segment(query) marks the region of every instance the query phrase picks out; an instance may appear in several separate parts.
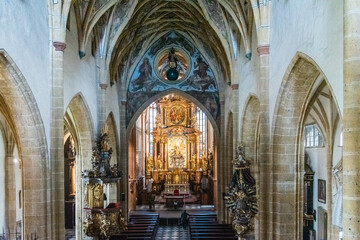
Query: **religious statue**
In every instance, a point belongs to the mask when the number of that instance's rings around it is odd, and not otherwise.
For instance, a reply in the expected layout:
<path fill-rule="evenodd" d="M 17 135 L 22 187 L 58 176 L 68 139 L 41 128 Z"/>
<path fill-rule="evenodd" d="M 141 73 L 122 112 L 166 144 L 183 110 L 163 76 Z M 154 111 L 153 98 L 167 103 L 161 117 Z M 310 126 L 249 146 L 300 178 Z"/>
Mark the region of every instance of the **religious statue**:
<path fill-rule="evenodd" d="M 201 166 L 204 173 L 207 173 L 208 165 L 207 159 L 205 155 L 203 155 L 201 159 Z"/>
<path fill-rule="evenodd" d="M 149 155 L 146 159 L 146 175 L 150 176 L 151 174 L 151 173 L 153 166 L 153 159 L 151 155 Z"/>
<path fill-rule="evenodd" d="M 245 237 L 246 232 L 252 228 L 251 221 L 254 216 L 257 212 L 256 183 L 250 172 L 250 163 L 247 161 L 245 159 L 244 147 L 240 145 L 237 149 L 237 156 L 234 161 L 235 172 L 234 173 L 230 184 L 227 189 L 225 199 L 226 203 L 226 207 L 229 208 L 230 212 L 233 217 L 233 225 L 239 236 L 239 239 Z"/>
<path fill-rule="evenodd" d="M 194 130 L 198 130 L 197 118 L 195 115 L 191 117 L 191 126 Z"/>
<path fill-rule="evenodd" d="M 161 128 L 161 119 L 160 115 L 157 115 L 155 119 L 154 128 L 157 129 Z"/>
<path fill-rule="evenodd" d="M 159 153 L 157 161 L 158 163 L 158 170 L 162 170 L 163 161 L 161 156 Z"/>
<path fill-rule="evenodd" d="M 126 230 L 127 228 L 126 220 L 125 219 L 122 213 L 122 211 L 123 210 L 119 209 L 119 224 L 122 231 Z"/>
<path fill-rule="evenodd" d="M 211 149 L 209 149 L 208 152 L 208 170 L 212 171 L 213 169 L 213 155 Z"/>
<path fill-rule="evenodd" d="M 342 160 L 341 159 L 333 169 L 332 172 L 333 185 L 332 183 L 332 205 L 333 203 L 332 210 L 332 224 L 342 228 L 343 224 L 342 223 L 342 214 L 343 208 L 342 210 L 343 184 L 343 171 L 342 173 L 343 168 L 342 164 Z"/>
<path fill-rule="evenodd" d="M 180 151 L 180 147 L 176 145 L 171 151 L 170 156 L 170 158 L 175 169 L 176 168 L 181 168 L 183 165 L 185 159 L 184 158 Z"/>
<path fill-rule="evenodd" d="M 83 223 L 83 230 L 86 235 L 90 236 L 91 234 L 90 235 L 91 229 L 91 225 L 93 225 L 93 220 L 91 219 L 91 215 L 88 215 L 85 219 Z"/>
<path fill-rule="evenodd" d="M 194 154 L 191 156 L 190 165 L 190 169 L 194 171 L 196 170 L 196 154 Z"/>
<path fill-rule="evenodd" d="M 108 238 L 109 236 L 109 232 L 110 222 L 107 218 L 107 215 L 105 214 L 103 214 L 102 217 L 100 228 L 101 233 L 100 234 Z"/>

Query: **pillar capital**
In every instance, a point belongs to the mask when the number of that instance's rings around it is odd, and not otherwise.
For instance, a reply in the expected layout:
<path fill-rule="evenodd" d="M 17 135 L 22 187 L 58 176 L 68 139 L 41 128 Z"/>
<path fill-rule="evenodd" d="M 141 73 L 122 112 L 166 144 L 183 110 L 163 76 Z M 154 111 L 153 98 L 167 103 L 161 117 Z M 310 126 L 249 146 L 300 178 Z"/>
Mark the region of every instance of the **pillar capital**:
<path fill-rule="evenodd" d="M 257 51 L 259 56 L 265 55 L 269 55 L 270 45 L 266 44 L 268 45 L 260 45 L 257 47 Z"/>
<path fill-rule="evenodd" d="M 239 84 L 232 84 L 231 87 L 232 90 L 238 90 L 239 88 Z"/>
<path fill-rule="evenodd" d="M 54 48 L 55 46 L 55 51 L 60 51 L 64 52 L 65 48 L 66 48 L 66 44 L 62 42 L 60 42 L 54 41 L 53 44 Z"/>
<path fill-rule="evenodd" d="M 102 90 L 106 90 L 108 86 L 108 84 L 102 83 L 100 83 L 99 86 Z"/>

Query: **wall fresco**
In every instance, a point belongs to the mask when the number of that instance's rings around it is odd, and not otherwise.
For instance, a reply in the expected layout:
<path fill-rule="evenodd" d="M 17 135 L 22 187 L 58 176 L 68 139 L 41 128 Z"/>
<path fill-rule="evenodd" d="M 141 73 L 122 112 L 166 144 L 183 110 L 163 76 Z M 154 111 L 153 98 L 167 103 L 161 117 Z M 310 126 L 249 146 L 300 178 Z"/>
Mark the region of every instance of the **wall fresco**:
<path fill-rule="evenodd" d="M 174 32 L 171 32 L 158 39 L 148 50 L 138 64 L 133 73 L 128 88 L 127 97 L 126 116 L 127 126 L 138 109 L 150 98 L 166 90 L 175 89 L 185 92 L 198 100 L 209 112 L 219 127 L 220 121 L 220 107 L 218 87 L 213 72 L 203 56 L 192 44 L 179 34 Z M 189 54 L 191 61 L 189 68 L 190 74 L 185 78 L 173 83 L 166 82 L 158 77 L 155 73 L 156 67 L 154 63 L 156 55 L 159 51 L 168 46 L 172 46 L 183 49 Z"/>

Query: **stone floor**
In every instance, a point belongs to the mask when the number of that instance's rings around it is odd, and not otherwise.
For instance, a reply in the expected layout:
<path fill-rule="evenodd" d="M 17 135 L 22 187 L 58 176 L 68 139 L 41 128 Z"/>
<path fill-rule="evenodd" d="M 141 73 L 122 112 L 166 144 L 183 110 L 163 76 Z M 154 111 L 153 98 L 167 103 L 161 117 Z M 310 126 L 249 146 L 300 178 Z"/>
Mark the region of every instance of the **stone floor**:
<path fill-rule="evenodd" d="M 185 240 L 190 239 L 188 229 L 183 229 L 183 226 L 174 225 L 170 226 L 159 226 L 155 240 L 160 239 L 180 239 Z"/>

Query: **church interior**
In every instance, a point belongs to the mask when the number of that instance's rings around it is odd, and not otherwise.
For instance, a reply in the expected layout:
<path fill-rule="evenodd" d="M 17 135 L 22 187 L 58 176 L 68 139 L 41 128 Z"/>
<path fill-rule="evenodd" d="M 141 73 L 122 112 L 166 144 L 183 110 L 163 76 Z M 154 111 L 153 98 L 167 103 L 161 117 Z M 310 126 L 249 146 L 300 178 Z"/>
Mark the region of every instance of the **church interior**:
<path fill-rule="evenodd" d="M 0 240 L 81 239 L 214 239 L 345 240 L 360 239 L 360 0 L 54 0 L 36 1 L 0 0 Z"/>

